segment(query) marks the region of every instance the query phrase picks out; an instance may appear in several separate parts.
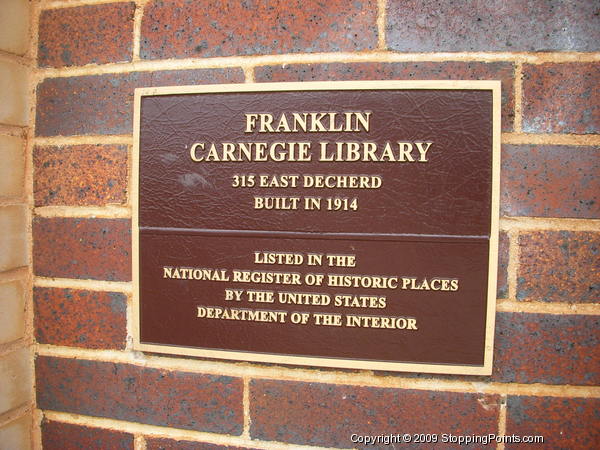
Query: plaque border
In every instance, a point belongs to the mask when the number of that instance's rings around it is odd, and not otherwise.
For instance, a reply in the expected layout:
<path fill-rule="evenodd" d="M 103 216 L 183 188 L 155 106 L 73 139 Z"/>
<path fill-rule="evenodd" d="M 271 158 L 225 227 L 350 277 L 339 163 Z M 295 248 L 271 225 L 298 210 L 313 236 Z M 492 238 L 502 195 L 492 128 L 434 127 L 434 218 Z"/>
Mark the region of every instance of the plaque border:
<path fill-rule="evenodd" d="M 501 108 L 501 82 L 497 80 L 382 80 L 378 81 L 335 81 L 227 84 L 135 88 L 134 99 L 133 142 L 131 167 L 132 247 L 132 320 L 133 350 L 146 352 L 248 362 L 337 368 L 462 375 L 491 375 L 492 371 L 495 322 L 499 227 Z M 251 352 L 232 350 L 218 350 L 162 344 L 147 344 L 140 342 L 139 286 L 139 141 L 142 97 L 160 95 L 247 92 L 271 92 L 337 90 L 384 90 L 388 89 L 407 90 L 488 90 L 492 92 L 492 147 L 491 220 L 489 249 L 486 327 L 483 365 L 458 365 L 438 363 L 417 363 L 365 360 L 343 358 L 317 357 Z"/>

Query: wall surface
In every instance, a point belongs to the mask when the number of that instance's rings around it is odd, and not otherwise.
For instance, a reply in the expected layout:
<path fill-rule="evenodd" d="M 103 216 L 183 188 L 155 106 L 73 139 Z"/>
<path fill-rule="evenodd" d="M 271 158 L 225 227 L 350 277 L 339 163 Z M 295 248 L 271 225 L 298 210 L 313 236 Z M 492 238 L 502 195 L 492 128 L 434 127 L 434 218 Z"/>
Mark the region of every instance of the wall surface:
<path fill-rule="evenodd" d="M 108 1 L 103 0 L 32 1 L 37 39 L 32 48 L 36 56 L 33 167 L 33 242 L 36 372 L 35 446 L 61 449 L 68 443 L 88 448 L 272 448 L 289 446 L 362 447 L 350 439 L 353 433 L 368 435 L 405 433 L 543 435 L 546 448 L 599 448 L 600 442 L 600 116 L 600 16 L 597 2 L 556 0 L 422 1 L 394 0 L 267 1 L 169 0 Z M 492 376 L 441 376 L 238 363 L 143 354 L 132 350 L 130 161 L 132 144 L 133 88 L 144 86 L 285 81 L 289 80 L 497 79 L 502 81 L 502 123 L 501 240 L 494 370 Z M 12 203 L 1 220 L 23 220 Z M 19 282 L 0 289 L 18 291 Z M 498 448 L 513 448 L 515 444 L 491 444 Z"/>
<path fill-rule="evenodd" d="M 26 0 L 1 0 L 0 5 L 0 215 L 0 449 L 27 449 L 31 447 L 31 430 L 33 403 L 33 369 L 31 303 L 31 203 L 31 166 L 29 145 L 31 141 L 30 114 L 31 95 L 29 79 L 30 69 L 34 64 L 30 52 L 30 6 Z"/>

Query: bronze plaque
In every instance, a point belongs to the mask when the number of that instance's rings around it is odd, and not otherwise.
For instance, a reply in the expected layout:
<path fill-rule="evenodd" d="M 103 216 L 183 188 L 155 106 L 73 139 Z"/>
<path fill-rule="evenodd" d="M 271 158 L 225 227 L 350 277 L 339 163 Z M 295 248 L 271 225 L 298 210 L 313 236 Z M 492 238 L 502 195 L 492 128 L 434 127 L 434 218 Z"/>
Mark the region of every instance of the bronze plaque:
<path fill-rule="evenodd" d="M 387 81 L 375 82 L 280 83 L 136 89 L 133 229 L 135 348 L 144 351 L 263 362 L 351 368 L 463 374 L 491 374 L 496 286 L 499 171 L 500 81 Z"/>

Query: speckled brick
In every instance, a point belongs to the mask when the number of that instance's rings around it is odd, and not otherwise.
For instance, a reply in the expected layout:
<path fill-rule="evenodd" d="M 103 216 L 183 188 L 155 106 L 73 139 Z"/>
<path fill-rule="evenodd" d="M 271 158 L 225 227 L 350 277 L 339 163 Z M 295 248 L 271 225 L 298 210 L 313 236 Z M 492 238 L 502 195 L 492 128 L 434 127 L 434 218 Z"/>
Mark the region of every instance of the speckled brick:
<path fill-rule="evenodd" d="M 36 217 L 33 223 L 33 250 L 34 272 L 37 276 L 50 277 L 94 279 L 113 281 L 131 281 L 131 222 L 126 219 L 90 219 L 68 218 L 46 218 Z"/>
<path fill-rule="evenodd" d="M 497 298 L 506 298 L 508 293 L 508 273 L 507 273 L 509 258 L 509 250 L 510 242 L 508 234 L 504 232 L 499 232 L 498 259 Z"/>
<path fill-rule="evenodd" d="M 579 303 L 594 303 L 600 301 L 600 233 L 568 231 L 539 231 L 537 232 L 521 232 L 518 243 L 520 250 L 517 286 L 517 299 L 523 301 L 566 302 Z"/>
<path fill-rule="evenodd" d="M 496 323 L 496 335 L 493 380 L 505 382 L 586 385 L 598 385 L 600 381 L 600 373 L 597 368 L 600 357 L 600 316 L 511 313 L 498 313 Z"/>
<path fill-rule="evenodd" d="M 357 0 L 350 2 L 343 0 L 330 0 L 326 2 L 311 0 L 277 0 L 268 2 L 207 0 L 202 2 L 191 0 L 154 0 L 145 6 L 143 22 L 140 55 L 145 59 L 209 57 L 307 52 L 357 51 L 374 49 L 377 45 L 377 0 Z"/>
<path fill-rule="evenodd" d="M 523 131 L 533 133 L 569 133 L 584 134 L 600 132 L 600 63 L 566 63 L 560 64 L 547 63 L 536 65 L 523 65 Z"/>
<path fill-rule="evenodd" d="M 84 290 L 34 287 L 34 297 L 35 316 L 34 314 L 36 339 L 38 343 L 101 349 L 121 349 L 125 347 L 126 333 L 126 315 L 127 299 L 124 294 L 112 292 L 95 292 Z"/>
<path fill-rule="evenodd" d="M 171 371 L 127 364 L 45 357 L 38 357 L 36 361 L 36 372 L 37 406 L 42 409 L 109 418 L 154 425 L 233 435 L 241 434 L 243 426 L 242 395 L 243 381 L 235 377 Z"/>
<path fill-rule="evenodd" d="M 126 450 L 134 450 L 134 438 L 132 434 L 124 432 L 65 423 L 43 420 L 41 427 L 42 446 L 44 450 L 73 450 L 77 449 L 86 450 L 101 450 L 105 449 Z"/>
<path fill-rule="evenodd" d="M 94 134 L 104 135 L 111 134 L 132 134 L 132 126 L 134 89 L 138 87 L 150 87 L 180 85 L 190 85 L 244 82 L 244 72 L 238 68 L 228 69 L 208 69 L 148 72 L 137 72 L 76 77 L 50 78 L 43 81 L 37 88 L 36 136 L 79 135 Z"/>
<path fill-rule="evenodd" d="M 497 428 L 499 396 L 492 395 L 410 390 L 268 380 L 252 380 L 250 393 L 251 437 L 257 439 L 288 442 L 288 443 L 332 447 L 361 447 L 360 443 L 351 442 L 351 434 L 366 435 L 414 433 L 486 434 L 495 432 Z"/>
<path fill-rule="evenodd" d="M 597 51 L 600 47 L 600 20 L 597 3 L 592 1 L 548 0 L 492 0 L 473 2 L 469 0 L 446 2 L 435 0 L 387 0 L 386 38 L 390 49 L 409 52 L 442 51 L 452 52 L 467 51 L 545 51 L 552 50 Z"/>
<path fill-rule="evenodd" d="M 133 19 L 135 8 L 135 3 L 131 2 L 81 6 L 79 7 L 43 10 L 40 15 L 38 49 L 38 63 L 40 67 L 59 67 L 131 61 L 133 45 Z"/>
<path fill-rule="evenodd" d="M 525 145 L 520 146 L 506 145 L 502 149 L 501 214 L 509 216 L 551 217 L 600 218 L 600 147 L 541 146 Z"/>
<path fill-rule="evenodd" d="M 34 197 L 36 206 L 63 205 L 74 205 L 83 206 L 92 205 L 123 204 L 127 202 L 127 169 L 128 147 L 124 145 L 77 145 L 73 146 L 51 146 L 35 147 L 33 152 L 34 170 Z"/>
<path fill-rule="evenodd" d="M 511 63 L 499 62 L 489 63 L 475 62 L 399 62 L 397 63 L 350 63 L 308 64 L 268 66 L 256 67 L 255 72 L 255 81 L 260 82 L 309 81 L 371 80 L 502 80 L 502 130 L 507 131 L 513 130 L 514 108 L 513 84 L 514 78 L 514 68 Z"/>
<path fill-rule="evenodd" d="M 221 450 L 241 450 L 242 447 L 231 446 L 213 444 L 202 442 L 197 442 L 181 440 L 177 440 L 164 438 L 146 438 L 146 450 Z M 252 447 L 243 447 L 244 448 L 254 450 Z"/>
<path fill-rule="evenodd" d="M 509 396 L 507 400 L 507 417 L 506 434 L 521 436 L 544 436 L 543 445 L 535 445 L 529 444 L 530 447 L 564 449 L 600 449 L 600 398 L 525 397 Z M 524 444 L 514 444 L 506 443 L 505 449 L 524 448 Z"/>

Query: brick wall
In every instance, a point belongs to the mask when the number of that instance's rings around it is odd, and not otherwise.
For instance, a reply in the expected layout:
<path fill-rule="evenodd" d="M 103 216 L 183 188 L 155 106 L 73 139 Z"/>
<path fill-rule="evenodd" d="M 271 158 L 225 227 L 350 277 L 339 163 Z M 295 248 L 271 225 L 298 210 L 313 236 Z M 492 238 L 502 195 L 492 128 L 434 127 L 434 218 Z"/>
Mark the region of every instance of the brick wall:
<path fill-rule="evenodd" d="M 350 434 L 423 433 L 544 435 L 546 447 L 598 447 L 600 443 L 600 133 L 600 14 L 596 2 L 498 0 L 443 2 L 425 0 L 233 1 L 152 0 L 122 1 L 87 0 L 49 1 L 32 2 L 38 35 L 32 50 L 37 56 L 33 184 L 33 242 L 36 373 L 35 446 L 63 449 L 67 442 L 87 448 L 272 448 L 284 446 L 355 447 Z M 130 160 L 134 87 L 247 82 L 375 79 L 498 79 L 502 81 L 502 144 L 501 241 L 494 371 L 490 377 L 444 376 L 364 371 L 317 369 L 169 357 L 132 352 Z"/>
<path fill-rule="evenodd" d="M 31 286 L 31 208 L 32 204 L 30 151 L 32 132 L 30 125 L 31 87 L 29 77 L 34 62 L 30 50 L 30 9 L 27 0 L 3 0 L 0 6 L 0 449 L 31 449 L 31 430 L 33 403 L 33 374 Z"/>

